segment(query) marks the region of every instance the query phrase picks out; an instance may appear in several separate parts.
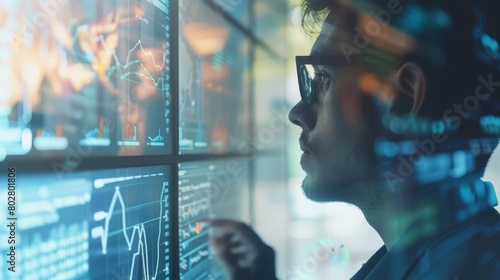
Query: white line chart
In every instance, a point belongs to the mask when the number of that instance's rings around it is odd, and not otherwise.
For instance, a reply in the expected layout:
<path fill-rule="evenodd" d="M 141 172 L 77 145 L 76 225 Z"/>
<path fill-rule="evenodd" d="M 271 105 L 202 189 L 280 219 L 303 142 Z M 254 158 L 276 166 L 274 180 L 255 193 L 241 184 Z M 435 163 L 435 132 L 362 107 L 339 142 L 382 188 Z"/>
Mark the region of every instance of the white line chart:
<path fill-rule="evenodd" d="M 115 61 L 115 65 L 109 68 L 107 72 L 107 78 L 109 79 L 112 74 L 116 71 L 118 71 L 120 78 L 123 79 L 127 78 L 130 74 L 136 74 L 141 75 L 140 73 L 127 71 L 131 65 L 139 64 L 146 72 L 148 76 L 146 77 L 154 82 L 157 87 L 162 82 L 162 90 L 164 89 L 163 86 L 165 79 L 161 77 L 155 80 L 153 76 L 149 70 L 139 59 L 131 60 L 132 53 L 137 49 L 140 48 L 145 55 L 151 57 L 153 63 L 155 68 L 159 68 L 162 72 L 165 67 L 167 57 L 167 53 L 163 53 L 163 60 L 162 64 L 158 64 L 155 59 L 153 53 L 150 51 L 146 51 L 143 46 L 140 39 L 129 51 L 126 59 L 124 64 L 121 63 L 114 50 L 109 50 L 104 40 L 104 36 L 100 35 L 99 40 L 107 51 L 112 54 Z"/>
<path fill-rule="evenodd" d="M 121 207 L 122 232 L 129 251 L 132 251 L 134 242 L 137 238 L 138 242 L 136 250 L 132 258 L 132 264 L 130 269 L 129 280 L 133 279 L 135 263 L 137 256 L 141 254 L 141 263 L 143 267 L 144 274 L 144 278 L 153 280 L 157 279 L 159 271 L 161 237 L 164 214 L 163 209 L 166 188 L 168 187 L 168 183 L 164 182 L 163 187 L 161 192 L 159 220 L 158 227 L 158 235 L 156 245 L 156 264 L 154 274 L 148 270 L 150 261 L 147 252 L 148 252 L 147 237 L 146 230 L 143 223 L 133 226 L 131 235 L 127 232 L 126 217 L 126 206 L 120 191 L 120 186 L 115 186 L 114 194 L 107 212 L 102 211 L 94 214 L 94 219 L 99 220 L 104 219 L 104 227 L 93 228 L 93 238 L 100 237 L 101 240 L 102 254 L 107 254 L 108 235 L 110 230 L 109 225 L 116 207 Z"/>

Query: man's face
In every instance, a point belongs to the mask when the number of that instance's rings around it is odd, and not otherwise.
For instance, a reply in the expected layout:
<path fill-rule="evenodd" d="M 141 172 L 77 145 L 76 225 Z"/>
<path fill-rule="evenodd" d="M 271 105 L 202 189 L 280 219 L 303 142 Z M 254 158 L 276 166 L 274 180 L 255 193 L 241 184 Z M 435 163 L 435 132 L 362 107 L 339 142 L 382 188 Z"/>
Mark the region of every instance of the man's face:
<path fill-rule="evenodd" d="M 359 65 L 354 64 L 338 67 L 317 65 L 312 73 L 316 96 L 312 107 L 301 101 L 293 107 L 289 114 L 289 120 L 303 129 L 300 139 L 301 148 L 304 152 L 301 161 L 302 168 L 306 171 L 307 175 L 302 186 L 307 197 L 316 201 L 340 201 L 355 203 L 373 177 L 376 166 L 373 151 L 373 133 L 366 124 L 366 110 L 365 105 L 368 97 L 359 90 L 359 78 L 365 73 Z M 338 25 L 338 18 L 334 21 L 333 15 L 329 15 L 326 20 L 319 35 L 312 48 L 311 55 L 343 55 L 340 46 L 341 41 L 352 44 L 340 29 L 349 28 L 348 24 Z"/>

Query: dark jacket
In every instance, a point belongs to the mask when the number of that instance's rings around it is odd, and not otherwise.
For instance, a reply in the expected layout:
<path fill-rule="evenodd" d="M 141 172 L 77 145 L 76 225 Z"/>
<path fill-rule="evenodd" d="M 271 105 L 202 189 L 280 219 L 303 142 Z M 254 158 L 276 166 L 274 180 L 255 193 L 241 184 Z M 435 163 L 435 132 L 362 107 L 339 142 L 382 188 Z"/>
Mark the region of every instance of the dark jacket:
<path fill-rule="evenodd" d="M 474 279 L 485 280 L 489 279 L 500 280 L 500 214 L 491 206 L 497 204 L 495 193 L 490 184 L 485 184 L 485 190 L 478 190 L 482 197 L 475 196 L 472 204 L 470 198 L 466 199 L 469 206 L 465 207 L 466 203 L 459 207 L 448 207 L 457 219 L 453 219 L 450 223 L 443 222 L 444 225 L 437 230 L 429 223 L 429 219 L 423 219 L 414 223 L 410 227 L 389 251 L 383 246 L 373 255 L 350 280 L 365 280 L 415 279 L 458 280 Z M 467 207 L 474 210 L 473 214 L 465 216 L 461 214 Z M 418 235 L 419 232 L 432 232 L 427 235 Z"/>

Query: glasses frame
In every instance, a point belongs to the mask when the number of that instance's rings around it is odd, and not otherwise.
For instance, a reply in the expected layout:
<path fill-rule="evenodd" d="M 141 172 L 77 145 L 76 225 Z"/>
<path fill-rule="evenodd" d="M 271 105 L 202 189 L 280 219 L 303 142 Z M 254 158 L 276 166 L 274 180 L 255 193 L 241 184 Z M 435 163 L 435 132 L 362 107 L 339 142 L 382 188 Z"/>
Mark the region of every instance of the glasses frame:
<path fill-rule="evenodd" d="M 299 86 L 300 95 L 303 102 L 310 106 L 313 106 L 316 99 L 316 95 L 313 81 L 313 77 L 307 72 L 307 77 L 305 77 L 303 70 L 307 64 L 314 65 L 342 66 L 352 65 L 352 60 L 347 61 L 347 57 L 343 55 L 312 55 L 310 56 L 295 56 L 296 64 L 296 68 Z M 309 88 L 311 92 L 309 94 L 305 88 Z"/>

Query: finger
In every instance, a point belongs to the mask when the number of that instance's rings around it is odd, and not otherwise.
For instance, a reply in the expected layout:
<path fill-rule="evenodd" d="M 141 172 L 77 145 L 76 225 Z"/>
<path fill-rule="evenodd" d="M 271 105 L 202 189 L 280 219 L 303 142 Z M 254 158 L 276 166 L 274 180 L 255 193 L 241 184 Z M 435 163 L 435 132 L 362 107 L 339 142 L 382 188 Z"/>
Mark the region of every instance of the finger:
<path fill-rule="evenodd" d="M 231 243 L 235 244 L 236 243 L 242 243 L 244 241 L 241 235 L 239 234 L 233 234 L 230 239 Z"/>
<path fill-rule="evenodd" d="M 230 235 L 225 235 L 218 238 L 212 238 L 210 241 L 210 246 L 212 251 L 217 258 L 226 268 L 226 269 L 233 270 L 238 267 L 237 260 L 231 252 L 231 247 L 229 243 Z"/>
<path fill-rule="evenodd" d="M 222 236 L 218 237 L 214 237 L 210 238 L 210 245 L 214 252 L 218 252 L 222 250 L 226 245 L 227 247 L 227 243 L 225 240 L 225 236 Z"/>
<path fill-rule="evenodd" d="M 249 251 L 248 247 L 241 245 L 239 246 L 233 246 L 230 248 L 230 252 L 233 254 L 245 254 L 249 252 Z"/>
<path fill-rule="evenodd" d="M 250 249 L 248 249 L 252 246 L 247 246 L 240 242 L 234 242 L 234 236 L 231 234 L 225 234 L 219 237 L 212 237 L 210 240 L 210 245 L 215 252 L 219 253 L 219 254 L 227 251 L 232 254 L 241 254 L 253 251 Z"/>
<path fill-rule="evenodd" d="M 222 235 L 224 236 L 210 238 L 210 246 L 213 252 L 217 255 L 223 255 L 224 252 L 230 248 L 229 240 L 230 236 L 226 235 Z"/>
<path fill-rule="evenodd" d="M 248 254 L 243 257 L 244 258 L 239 258 L 237 262 L 238 266 L 244 268 L 250 268 L 252 265 L 255 259 L 254 257 L 249 257 L 249 255 Z"/>

